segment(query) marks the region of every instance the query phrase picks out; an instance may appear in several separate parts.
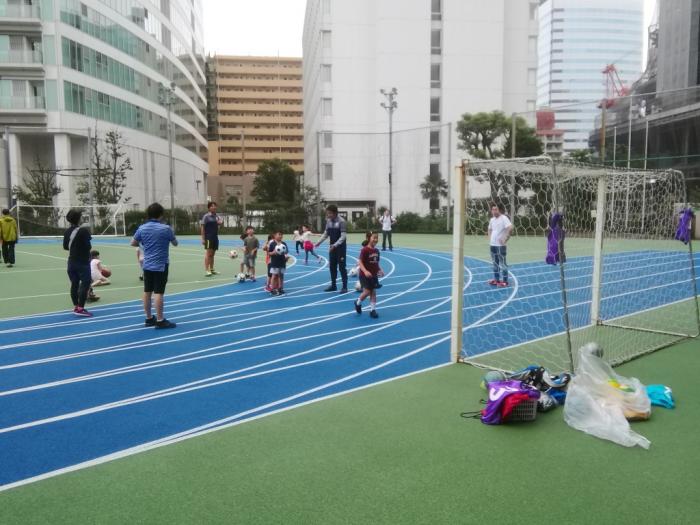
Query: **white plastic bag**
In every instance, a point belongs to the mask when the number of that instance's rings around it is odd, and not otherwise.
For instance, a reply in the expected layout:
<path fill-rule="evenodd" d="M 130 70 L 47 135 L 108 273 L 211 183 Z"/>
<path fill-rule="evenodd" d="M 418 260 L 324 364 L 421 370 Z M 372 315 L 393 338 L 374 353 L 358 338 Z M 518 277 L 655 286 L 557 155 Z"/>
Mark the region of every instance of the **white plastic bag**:
<path fill-rule="evenodd" d="M 575 375 L 569 384 L 564 411 L 564 418 L 567 424 L 574 428 L 603 439 L 607 439 L 619 444 L 630 447 L 638 445 L 646 449 L 650 446 L 650 441 L 631 429 L 627 419 L 648 419 L 651 409 L 651 404 L 643 384 L 635 378 L 626 378 L 615 373 L 611 367 L 599 357 L 590 352 L 590 347 L 584 346 L 579 351 L 579 360 Z"/>

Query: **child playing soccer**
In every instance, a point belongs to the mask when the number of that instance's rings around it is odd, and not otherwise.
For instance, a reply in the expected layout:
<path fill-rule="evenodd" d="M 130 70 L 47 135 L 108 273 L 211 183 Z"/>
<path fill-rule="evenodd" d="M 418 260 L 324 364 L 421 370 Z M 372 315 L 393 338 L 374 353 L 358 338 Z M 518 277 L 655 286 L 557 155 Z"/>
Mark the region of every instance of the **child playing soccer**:
<path fill-rule="evenodd" d="M 370 296 L 370 318 L 379 318 L 376 309 L 376 290 L 379 284 L 378 277 L 385 275 L 379 264 L 380 254 L 376 246 L 378 242 L 378 234 L 370 232 L 367 235 L 368 244 L 362 248 L 359 258 L 360 274 L 360 280 L 363 290 L 360 296 L 355 302 L 355 309 L 358 314 L 362 314 L 362 302 L 366 297 Z"/>
<path fill-rule="evenodd" d="M 109 285 L 111 283 L 109 279 L 105 274 L 110 273 L 108 269 L 102 265 L 100 258 L 100 253 L 96 250 L 92 250 L 90 253 L 91 258 L 90 263 L 92 287 Z"/>
<path fill-rule="evenodd" d="M 274 237 L 273 234 L 268 234 L 267 240 L 263 246 L 263 250 L 265 253 L 265 260 L 267 271 L 267 276 L 266 285 L 263 290 L 270 292 L 272 291 L 271 284 L 271 280 L 272 276 L 270 271 L 271 267 L 270 265 L 271 261 L 271 258 L 269 250 L 269 246 Z"/>
<path fill-rule="evenodd" d="M 254 234 L 254 230 L 252 226 L 248 226 L 245 231 L 245 235 L 243 236 L 243 241 L 244 249 L 243 260 L 241 264 L 241 272 L 249 276 L 250 280 L 254 282 L 256 281 L 255 272 L 255 267 L 257 252 L 259 248 L 259 242 Z"/>
<path fill-rule="evenodd" d="M 303 245 L 301 232 L 303 228 L 303 226 L 294 230 L 292 239 L 295 243 L 295 250 L 297 255 L 300 253 L 298 249 L 303 248 Z"/>
<path fill-rule="evenodd" d="M 139 266 L 139 280 L 142 281 L 144 280 L 143 272 L 144 256 L 143 247 L 140 243 L 136 251 L 137 259 Z"/>
<path fill-rule="evenodd" d="M 270 269 L 271 279 L 270 286 L 272 295 L 277 296 L 281 295 L 285 293 L 283 288 L 284 276 L 286 269 L 286 263 L 289 256 L 287 253 L 288 249 L 286 243 L 282 241 L 282 231 L 275 231 L 273 238 L 268 245 L 268 252 L 270 256 Z M 275 248 L 279 245 L 283 245 L 286 249 L 284 254 L 278 254 Z"/>
<path fill-rule="evenodd" d="M 308 226 L 302 224 L 302 229 L 301 240 L 303 248 L 305 252 L 305 264 L 308 264 L 308 260 L 309 254 L 313 255 L 320 264 L 322 261 L 321 257 L 314 252 L 314 244 L 311 240 L 311 236 L 318 236 L 319 234 L 312 233 Z"/>

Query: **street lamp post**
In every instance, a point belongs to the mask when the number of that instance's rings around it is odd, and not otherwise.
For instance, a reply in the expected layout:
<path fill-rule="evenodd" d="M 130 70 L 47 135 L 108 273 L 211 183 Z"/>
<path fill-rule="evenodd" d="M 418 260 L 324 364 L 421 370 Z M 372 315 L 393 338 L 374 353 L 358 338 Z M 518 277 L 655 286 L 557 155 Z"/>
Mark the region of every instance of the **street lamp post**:
<path fill-rule="evenodd" d="M 398 93 L 397 89 L 394 86 L 389 92 L 381 88 L 380 93 L 386 98 L 386 102 L 382 102 L 380 105 L 388 112 L 389 118 L 389 171 L 388 175 L 389 187 L 389 209 L 393 212 L 393 192 L 392 183 L 393 161 L 393 114 L 397 107 L 397 103 L 395 99 Z"/>
<path fill-rule="evenodd" d="M 173 230 L 176 231 L 176 219 L 174 199 L 174 166 L 173 149 L 172 126 L 171 112 L 175 97 L 175 83 L 171 82 L 169 86 L 167 87 L 161 83 L 159 86 L 159 100 L 162 105 L 166 106 L 167 110 L 168 146 L 169 168 L 170 197 L 171 213 L 171 222 Z"/>

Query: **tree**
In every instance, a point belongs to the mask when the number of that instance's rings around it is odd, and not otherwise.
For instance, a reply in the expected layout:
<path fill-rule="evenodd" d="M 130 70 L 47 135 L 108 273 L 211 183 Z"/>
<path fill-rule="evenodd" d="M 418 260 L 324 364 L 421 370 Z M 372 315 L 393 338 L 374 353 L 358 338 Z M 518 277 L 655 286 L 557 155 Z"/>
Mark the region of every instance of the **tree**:
<path fill-rule="evenodd" d="M 37 155 L 34 160 L 34 166 L 27 169 L 27 177 L 23 178 L 22 185 L 13 187 L 12 191 L 19 203 L 39 207 L 28 210 L 20 208 L 23 221 L 40 225 L 57 226 L 60 213 L 57 208 L 52 208 L 54 198 L 62 192 L 62 188 L 57 183 L 57 170 L 45 166 Z"/>
<path fill-rule="evenodd" d="M 570 158 L 575 161 L 585 163 L 592 163 L 591 155 L 591 151 L 588 149 L 579 149 L 570 152 L 569 155 Z"/>
<path fill-rule="evenodd" d="M 529 126 L 523 117 L 516 117 L 516 156 L 520 158 L 525 157 L 541 156 L 544 152 L 542 143 L 536 133 L 535 129 Z M 504 145 L 504 157 L 508 158 L 512 158 L 512 120 L 511 127 L 506 134 L 506 139 Z"/>
<path fill-rule="evenodd" d="M 56 170 L 49 168 L 43 164 L 40 158 L 37 155 L 34 160 L 34 164 L 32 168 L 27 168 L 28 175 L 23 181 L 24 186 L 14 186 L 13 192 L 19 202 L 25 204 L 43 206 L 52 205 L 54 197 L 61 193 L 62 189 L 57 183 L 57 175 Z"/>
<path fill-rule="evenodd" d="M 474 158 L 489 159 L 511 157 L 512 119 L 508 117 L 501 111 L 493 111 L 489 113 L 482 112 L 474 114 L 465 113 L 457 124 L 457 130 L 460 141 L 458 147 Z M 541 155 L 543 151 L 542 145 L 533 128 L 521 117 L 516 117 L 516 156 L 521 157 L 528 157 Z"/>
<path fill-rule="evenodd" d="M 127 185 L 128 173 L 133 170 L 130 159 L 124 151 L 124 144 L 122 135 L 116 130 L 112 130 L 105 133 L 103 150 L 99 146 L 99 142 L 96 137 L 89 146 L 92 150 L 90 167 L 93 185 L 93 199 L 95 205 L 103 205 L 116 204 L 122 201 L 127 203 L 130 198 L 122 199 Z M 76 192 L 81 203 L 90 205 L 90 193 L 89 180 L 82 180 L 77 186 Z"/>
<path fill-rule="evenodd" d="M 271 159 L 273 160 L 264 161 L 259 165 L 251 194 L 255 198 L 257 203 L 277 207 L 293 204 L 297 190 L 296 174 L 291 166 L 285 161 L 278 159 Z"/>
<path fill-rule="evenodd" d="M 460 141 L 458 147 L 473 157 L 483 159 L 492 159 L 502 156 L 502 151 L 499 147 L 498 140 L 503 138 L 510 130 L 510 121 L 502 111 L 493 111 L 489 113 L 483 112 L 474 114 L 466 113 L 462 115 L 462 119 L 457 124 L 457 130 Z"/>
<path fill-rule="evenodd" d="M 440 198 L 446 198 L 448 195 L 448 187 L 447 182 L 443 179 L 439 173 L 434 174 L 428 174 L 419 186 L 423 198 L 429 200 L 431 217 L 435 215 L 435 211 L 439 208 L 439 204 Z"/>

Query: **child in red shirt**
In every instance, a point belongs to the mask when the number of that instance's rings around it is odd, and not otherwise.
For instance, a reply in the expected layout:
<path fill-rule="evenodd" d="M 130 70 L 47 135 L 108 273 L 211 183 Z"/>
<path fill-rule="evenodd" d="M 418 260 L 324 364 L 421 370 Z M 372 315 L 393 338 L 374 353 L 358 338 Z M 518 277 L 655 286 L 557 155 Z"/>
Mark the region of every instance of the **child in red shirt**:
<path fill-rule="evenodd" d="M 358 314 L 362 314 L 362 302 L 366 297 L 370 296 L 370 318 L 379 318 L 376 309 L 376 290 L 379 286 L 379 282 L 378 277 L 385 275 L 379 264 L 380 254 L 376 246 L 378 242 L 378 234 L 370 232 L 367 235 L 367 245 L 362 248 L 359 258 L 360 275 L 359 276 L 361 285 L 363 290 L 360 296 L 355 302 L 355 309 Z"/>

